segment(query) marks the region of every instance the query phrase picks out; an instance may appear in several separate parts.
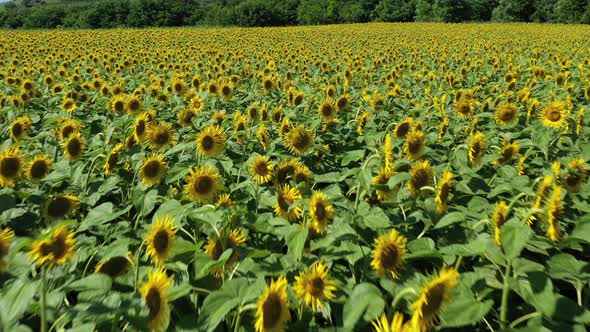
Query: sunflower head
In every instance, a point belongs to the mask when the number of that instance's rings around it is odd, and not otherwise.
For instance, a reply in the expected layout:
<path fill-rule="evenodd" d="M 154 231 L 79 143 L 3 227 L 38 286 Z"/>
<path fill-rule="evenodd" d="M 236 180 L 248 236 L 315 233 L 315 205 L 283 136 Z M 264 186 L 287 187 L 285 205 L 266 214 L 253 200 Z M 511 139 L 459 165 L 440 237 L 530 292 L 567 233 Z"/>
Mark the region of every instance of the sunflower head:
<path fill-rule="evenodd" d="M 75 246 L 74 232 L 70 230 L 64 225 L 59 225 L 52 233 L 49 238 L 41 239 L 33 242 L 31 251 L 30 253 L 34 261 L 39 265 L 41 265 L 48 262 L 50 266 L 63 264 L 74 256 L 75 252 L 74 246 Z"/>
<path fill-rule="evenodd" d="M 150 331 L 162 332 L 167 330 L 170 318 L 170 309 L 167 298 L 168 294 L 168 291 L 172 284 L 172 279 L 167 276 L 166 272 L 162 269 L 157 269 L 148 273 L 148 280 L 140 286 L 140 291 L 141 295 L 145 302 L 148 309 L 148 327 Z"/>
<path fill-rule="evenodd" d="M 126 256 L 114 256 L 105 260 L 97 265 L 95 269 L 95 273 L 102 273 L 107 275 L 113 278 L 123 275 L 129 271 L 132 265 L 130 258 Z"/>
<path fill-rule="evenodd" d="M 496 106 L 495 116 L 496 122 L 501 126 L 508 127 L 514 125 L 518 120 L 518 111 L 517 107 L 513 104 L 507 103 L 509 104 L 504 104 Z"/>
<path fill-rule="evenodd" d="M 331 121 L 331 120 L 335 119 L 336 115 L 337 108 L 334 104 L 334 103 L 333 99 L 329 98 L 327 98 L 321 102 L 319 107 L 318 110 L 319 115 L 322 121 L 327 122 Z"/>
<path fill-rule="evenodd" d="M 231 199 L 230 195 L 226 193 L 226 194 L 220 194 L 215 204 L 216 208 L 229 208 L 233 207 L 234 203 Z"/>
<path fill-rule="evenodd" d="M 309 168 L 305 165 L 300 163 L 297 163 L 293 174 L 293 178 L 296 184 L 302 184 L 300 183 L 308 184 L 312 181 L 312 177 L 313 175 Z"/>
<path fill-rule="evenodd" d="M 302 213 L 302 208 L 300 205 L 290 208 L 293 203 L 302 198 L 301 194 L 297 188 L 291 188 L 288 183 L 284 185 L 279 187 L 277 191 L 277 202 L 274 206 L 274 211 L 276 215 L 283 217 L 290 221 L 293 221 L 300 218 Z"/>
<path fill-rule="evenodd" d="M 389 322 L 386 314 L 384 313 L 377 319 L 372 322 L 375 332 L 411 332 L 411 328 L 408 323 L 404 324 L 404 317 L 403 313 L 395 312 L 392 318 L 391 322 Z"/>
<path fill-rule="evenodd" d="M 405 139 L 404 150 L 406 155 L 409 160 L 415 160 L 419 159 L 422 155 L 424 148 L 425 144 L 424 139 L 424 134 L 422 130 L 418 130 L 412 129 L 407 135 Z"/>
<path fill-rule="evenodd" d="M 412 126 L 413 118 L 410 117 L 405 119 L 397 124 L 394 130 L 394 137 L 401 139 L 405 138 Z"/>
<path fill-rule="evenodd" d="M 61 105 L 61 109 L 66 112 L 70 113 L 74 111 L 77 107 L 76 102 L 73 98 L 64 98 L 64 99 Z"/>
<path fill-rule="evenodd" d="M 81 130 L 82 126 L 79 122 L 73 119 L 68 119 L 63 122 L 63 123 L 59 130 L 59 135 L 61 140 L 67 140 L 72 133 L 78 132 Z"/>
<path fill-rule="evenodd" d="M 291 129 L 285 136 L 285 142 L 290 152 L 299 155 L 303 155 L 313 144 L 315 137 L 314 133 L 310 130 L 302 126 L 300 126 Z"/>
<path fill-rule="evenodd" d="M 208 165 L 204 165 L 191 170 L 189 174 L 185 179 L 186 183 L 184 189 L 185 193 L 192 197 L 196 202 L 200 203 L 210 201 L 215 198 L 222 186 L 221 181 L 221 177 L 217 170 L 213 167 Z"/>
<path fill-rule="evenodd" d="M 119 160 L 120 152 L 123 148 L 123 144 L 121 143 L 117 143 L 111 150 L 108 155 L 105 161 L 104 167 L 105 173 L 105 175 L 110 176 L 115 168 Z"/>
<path fill-rule="evenodd" d="M 144 139 L 146 135 L 146 131 L 150 122 L 149 117 L 150 119 L 149 113 L 143 112 L 145 113 L 142 113 L 136 117 L 133 126 L 133 136 L 136 142 L 142 142 Z"/>
<path fill-rule="evenodd" d="M 164 159 L 163 155 L 159 154 L 153 154 L 144 160 L 140 168 L 139 173 L 141 180 L 146 186 L 150 187 L 160 182 L 160 181 L 164 176 L 166 172 L 167 168 L 167 164 Z"/>
<path fill-rule="evenodd" d="M 51 197 L 46 201 L 44 209 L 44 213 L 47 220 L 56 220 L 63 219 L 67 217 L 75 214 L 79 207 L 79 197 L 72 195 L 58 194 Z"/>
<path fill-rule="evenodd" d="M 507 164 L 514 158 L 518 155 L 520 148 L 520 146 L 518 142 L 513 142 L 509 143 L 507 142 L 504 146 L 499 152 L 500 156 L 494 163 L 498 165 L 503 165 Z"/>
<path fill-rule="evenodd" d="M 476 132 L 471 138 L 469 145 L 468 161 L 471 166 L 478 166 L 481 162 L 481 160 L 486 150 L 486 140 L 484 135 L 480 132 Z"/>
<path fill-rule="evenodd" d="M 126 110 L 132 114 L 136 114 L 142 110 L 143 106 L 143 104 L 141 100 L 138 96 L 132 95 L 126 98 L 126 107 L 125 105 Z"/>
<path fill-rule="evenodd" d="M 270 143 L 270 136 L 264 124 L 261 124 L 258 129 L 257 131 L 257 135 L 260 142 L 264 150 L 268 150 Z"/>
<path fill-rule="evenodd" d="M 278 164 L 275 170 L 276 180 L 277 184 L 283 184 L 287 182 L 292 178 L 294 178 L 295 170 L 299 164 L 296 159 L 291 159 L 282 161 Z"/>
<path fill-rule="evenodd" d="M 227 139 L 225 133 L 221 127 L 217 125 L 210 125 L 199 133 L 197 136 L 196 142 L 198 151 L 204 155 L 210 157 L 218 156 L 223 153 L 225 143 Z"/>
<path fill-rule="evenodd" d="M 258 299 L 257 304 L 255 328 L 256 332 L 279 331 L 285 331 L 287 323 L 291 319 L 288 303 L 287 293 L 288 283 L 285 277 L 281 276 L 276 280 L 272 280 L 270 285 L 265 290 L 263 294 Z"/>
<path fill-rule="evenodd" d="M 399 233 L 394 228 L 390 231 L 383 234 L 376 239 L 375 240 L 373 245 L 374 249 L 372 253 L 372 258 L 371 265 L 376 273 L 381 276 L 389 273 L 393 279 L 397 279 L 399 271 L 403 268 L 403 258 L 407 251 L 406 246 L 407 241 L 406 237 Z"/>
<path fill-rule="evenodd" d="M 246 235 L 239 229 L 227 230 L 229 229 L 223 229 L 219 235 L 215 234 L 210 236 L 204 248 L 205 253 L 214 260 L 218 260 L 223 253 L 224 249 L 233 249 L 230 257 L 226 262 L 224 267 L 226 271 L 231 271 L 235 266 L 239 259 L 239 254 L 238 250 L 246 241 Z M 224 268 L 215 268 L 212 272 L 215 277 L 221 278 Z"/>
<path fill-rule="evenodd" d="M 270 181 L 273 175 L 273 166 L 268 157 L 266 156 L 258 155 L 255 159 L 250 166 L 250 172 L 252 176 L 256 181 L 257 183 L 262 184 Z"/>
<path fill-rule="evenodd" d="M 467 119 L 471 117 L 473 115 L 474 111 L 473 103 L 470 98 L 465 97 L 464 97 L 459 98 L 455 103 L 454 108 L 458 116 L 463 119 Z"/>
<path fill-rule="evenodd" d="M 559 129 L 565 127 L 566 125 L 568 113 L 564 102 L 558 101 L 554 101 L 544 107 L 540 115 L 542 123 L 545 127 L 555 129 Z"/>
<path fill-rule="evenodd" d="M 7 228 L 4 228 L 0 233 L 0 273 L 2 273 L 5 269 L 6 265 L 4 261 L 4 257 L 8 256 L 10 246 L 13 238 L 14 238 L 14 233 L 11 229 Z"/>
<path fill-rule="evenodd" d="M 23 116 L 16 119 L 11 123 L 10 128 L 10 137 L 15 141 L 20 141 L 29 134 L 31 127 L 31 120 L 29 116 Z"/>
<path fill-rule="evenodd" d="M 347 110 L 351 102 L 351 99 L 349 94 L 345 93 L 336 100 L 336 106 L 339 111 L 343 111 Z"/>
<path fill-rule="evenodd" d="M 245 116 L 239 112 L 234 115 L 233 121 L 234 127 L 234 134 L 235 132 L 237 142 L 241 144 L 245 142 L 247 137 L 246 132 L 246 131 L 248 127 L 247 123 L 246 116 Z"/>
<path fill-rule="evenodd" d="M 35 183 L 39 183 L 44 177 L 48 175 L 51 170 L 52 162 L 50 158 L 46 155 L 36 155 L 34 159 L 30 161 L 25 171 L 26 176 L 28 177 L 31 182 Z"/>
<path fill-rule="evenodd" d="M 295 282 L 293 286 L 296 296 L 303 304 L 304 306 L 309 307 L 315 312 L 319 311 L 328 301 L 332 300 L 335 296 L 333 292 L 336 290 L 335 282 L 329 278 L 327 267 L 323 262 L 317 261 L 310 267 L 295 277 Z"/>
<path fill-rule="evenodd" d="M 180 110 L 177 115 L 178 120 L 178 124 L 183 127 L 190 127 L 192 124 L 192 119 L 194 118 L 196 114 L 195 113 L 192 109 L 188 108 L 183 108 L 185 109 Z"/>
<path fill-rule="evenodd" d="M 576 193 L 580 191 L 582 186 L 586 181 L 588 177 L 588 171 L 586 167 L 583 159 L 578 158 L 569 162 L 567 166 L 567 171 L 563 177 L 563 184 L 569 193 Z"/>
<path fill-rule="evenodd" d="M 153 123 L 149 124 L 146 130 L 146 136 L 149 147 L 154 150 L 158 150 L 170 145 L 174 145 L 176 142 L 176 137 L 171 125 L 164 122 L 157 123 L 159 124 Z"/>
<path fill-rule="evenodd" d="M 63 146 L 64 154 L 68 159 L 73 160 L 78 160 L 82 157 L 85 147 L 85 142 L 83 136 L 78 132 L 73 132 L 64 143 Z"/>
<path fill-rule="evenodd" d="M 332 220 L 333 216 L 333 207 L 328 198 L 325 194 L 319 191 L 315 191 L 312 196 L 310 203 L 309 213 L 311 221 L 309 226 L 318 234 L 324 234 L 326 231 L 328 223 Z"/>
<path fill-rule="evenodd" d="M 428 186 L 432 186 L 434 181 L 433 176 L 433 170 L 431 165 L 429 161 L 417 161 L 410 171 L 411 178 L 408 184 L 410 190 L 412 194 L 424 196 L 428 192 L 421 189 L 423 187 Z"/>
<path fill-rule="evenodd" d="M 437 213 L 440 214 L 446 213 L 448 207 L 447 204 L 451 189 L 452 185 L 453 175 L 451 171 L 448 170 L 444 171 L 440 181 L 439 181 L 435 198 L 436 210 Z"/>
<path fill-rule="evenodd" d="M 163 267 L 166 259 L 170 257 L 174 244 L 176 232 L 175 222 L 174 218 L 167 216 L 162 217 L 156 217 L 148 232 L 145 237 L 144 241 L 146 245 L 146 252 L 154 264 L 159 267 Z"/>
<path fill-rule="evenodd" d="M 199 113 L 200 112 L 204 109 L 205 105 L 205 102 L 203 98 L 197 95 L 190 99 L 190 107 L 195 113 Z"/>
<path fill-rule="evenodd" d="M 357 133 L 360 135 L 362 135 L 368 123 L 369 119 L 369 112 L 364 111 L 357 119 Z"/>
<path fill-rule="evenodd" d="M 18 147 L 12 147 L 0 152 L 0 187 L 13 187 L 16 179 L 20 177 L 24 169 L 25 162 L 21 155 L 20 155 Z"/>
<path fill-rule="evenodd" d="M 125 97 L 122 95 L 114 95 L 110 100 L 110 110 L 114 112 L 121 113 L 123 113 L 127 111 L 127 103 Z"/>
<path fill-rule="evenodd" d="M 508 212 L 509 214 L 508 206 L 505 201 L 500 201 L 496 203 L 492 218 L 494 225 L 494 238 L 497 244 L 501 246 L 501 227 L 505 224 L 508 219 Z"/>

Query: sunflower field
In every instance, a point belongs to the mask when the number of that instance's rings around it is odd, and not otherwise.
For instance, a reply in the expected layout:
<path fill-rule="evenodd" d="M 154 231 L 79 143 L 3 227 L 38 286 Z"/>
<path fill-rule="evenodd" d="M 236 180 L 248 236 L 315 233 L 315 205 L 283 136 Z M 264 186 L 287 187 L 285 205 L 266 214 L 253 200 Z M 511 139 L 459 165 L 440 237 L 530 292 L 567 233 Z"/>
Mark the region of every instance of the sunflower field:
<path fill-rule="evenodd" d="M 590 26 L 515 24 L 374 24 L 313 27 L 38 31 L 0 32 L 0 303 L 0 331 L 407 331 L 586 331 L 590 325 L 590 129 L 584 112 L 590 105 Z"/>

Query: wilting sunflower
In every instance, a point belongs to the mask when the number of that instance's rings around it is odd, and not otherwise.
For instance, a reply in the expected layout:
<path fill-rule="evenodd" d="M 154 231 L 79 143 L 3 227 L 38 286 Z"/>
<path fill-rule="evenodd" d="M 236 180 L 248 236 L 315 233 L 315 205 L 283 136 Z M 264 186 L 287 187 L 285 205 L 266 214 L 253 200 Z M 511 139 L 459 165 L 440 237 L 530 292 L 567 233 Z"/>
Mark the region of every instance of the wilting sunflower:
<path fill-rule="evenodd" d="M 146 130 L 146 136 L 147 142 L 150 148 L 155 150 L 164 148 L 169 145 L 173 145 L 176 143 L 176 139 L 174 131 L 171 125 L 165 122 L 161 122 L 157 124 L 153 123 L 149 124 Z"/>
<path fill-rule="evenodd" d="M 30 253 L 36 264 L 41 265 L 48 261 L 50 266 L 63 264 L 75 255 L 74 245 L 75 246 L 74 232 L 70 230 L 64 225 L 59 225 L 52 233 L 50 237 L 38 240 L 33 242 L 31 251 Z"/>
<path fill-rule="evenodd" d="M 216 234 L 210 236 L 204 248 L 206 254 L 214 260 L 218 260 L 226 249 L 233 249 L 229 259 L 225 263 L 224 267 L 226 271 L 231 270 L 235 267 L 239 259 L 239 254 L 238 250 L 246 241 L 246 235 L 239 229 L 230 230 L 224 229 L 218 235 Z M 223 268 L 215 268 L 212 272 L 215 277 L 220 278 L 223 274 Z"/>
<path fill-rule="evenodd" d="M 325 194 L 319 191 L 314 191 L 310 203 L 309 212 L 310 220 L 311 218 L 310 227 L 318 234 L 323 234 L 326 232 L 327 226 L 331 221 L 333 217 L 333 207 L 328 198 Z"/>
<path fill-rule="evenodd" d="M 500 156 L 501 157 L 497 159 L 493 162 L 497 165 L 504 165 L 510 163 L 510 162 L 514 157 L 518 155 L 520 148 L 520 146 L 518 142 L 512 142 L 510 143 L 506 142 L 503 147 L 499 152 Z"/>
<path fill-rule="evenodd" d="M 298 200 L 302 198 L 301 194 L 297 188 L 291 188 L 288 183 L 284 185 L 279 187 L 277 191 L 277 202 L 274 206 L 274 211 L 276 215 L 281 216 L 285 218 L 290 221 L 293 221 L 300 218 L 302 213 L 302 207 L 299 205 L 291 209 L 290 210 L 290 206 Z"/>
<path fill-rule="evenodd" d="M 150 122 L 150 118 L 149 113 L 144 112 L 142 113 L 136 117 L 133 126 L 134 138 L 136 142 L 142 142 L 144 139 L 146 135 L 146 131 Z"/>
<path fill-rule="evenodd" d="M 337 109 L 335 105 L 334 106 L 334 101 L 330 98 L 326 98 L 321 102 L 319 107 L 318 110 L 319 115 L 322 121 L 327 122 L 329 122 L 335 119 Z"/>
<path fill-rule="evenodd" d="M 287 182 L 292 178 L 294 178 L 295 169 L 299 164 L 296 159 L 291 159 L 282 161 L 278 164 L 275 170 L 276 180 L 277 184 L 283 184 Z"/>
<path fill-rule="evenodd" d="M 29 116 L 22 116 L 11 122 L 10 128 L 10 136 L 13 141 L 20 141 L 29 134 L 31 127 L 31 120 Z"/>
<path fill-rule="evenodd" d="M 364 111 L 357 119 L 357 131 L 358 135 L 363 135 L 364 130 L 368 123 L 369 119 L 369 112 Z"/>
<path fill-rule="evenodd" d="M 71 119 L 66 119 L 63 123 L 59 130 L 59 135 L 61 140 L 67 140 L 71 134 L 72 134 L 81 130 L 82 126 L 77 120 Z"/>
<path fill-rule="evenodd" d="M 509 103 L 507 104 L 503 104 L 496 107 L 495 116 L 496 124 L 497 122 L 500 126 L 509 127 L 515 124 L 518 120 L 518 109 L 514 104 Z"/>
<path fill-rule="evenodd" d="M 270 136 L 264 124 L 260 124 L 260 125 L 257 131 L 257 135 L 260 142 L 264 150 L 268 150 L 270 143 Z"/>
<path fill-rule="evenodd" d="M 0 233 L 0 273 L 2 273 L 6 267 L 6 263 L 4 262 L 4 258 L 8 255 L 11 242 L 14 237 L 14 233 L 11 229 L 7 228 L 4 228 Z"/>
<path fill-rule="evenodd" d="M 399 139 L 402 139 L 406 137 L 412 126 L 413 118 L 409 117 L 398 123 L 395 128 L 393 132 L 395 137 Z"/>
<path fill-rule="evenodd" d="M 110 176 L 116 166 L 119 159 L 120 152 L 123 148 L 123 144 L 121 143 L 117 143 L 112 149 L 108 155 L 105 161 L 104 167 L 105 173 L 106 176 Z"/>
<path fill-rule="evenodd" d="M 107 275 L 113 278 L 123 275 L 129 271 L 132 265 L 132 261 L 131 261 L 130 257 L 124 256 L 114 256 L 105 260 L 97 265 L 95 269 L 95 273 L 102 273 Z"/>
<path fill-rule="evenodd" d="M 52 162 L 50 158 L 46 155 L 41 154 L 35 156 L 34 159 L 30 161 L 25 170 L 25 173 L 31 182 L 35 183 L 39 183 L 44 177 L 48 175 L 50 171 L 52 166 Z"/>
<path fill-rule="evenodd" d="M 140 292 L 149 310 L 147 323 L 149 331 L 158 332 L 163 332 L 167 330 L 170 318 L 170 309 L 167 298 L 169 288 L 171 287 L 172 281 L 163 269 L 157 269 L 148 273 L 148 281 L 142 284 L 140 288 Z"/>
<path fill-rule="evenodd" d="M 144 239 L 146 246 L 146 254 L 156 266 L 163 267 L 165 262 L 170 256 L 174 246 L 176 230 L 174 217 L 166 216 L 164 217 L 156 217 Z"/>
<path fill-rule="evenodd" d="M 44 209 L 44 214 L 47 220 L 54 220 L 63 219 L 67 217 L 75 214 L 79 207 L 79 197 L 72 195 L 58 194 L 51 197 L 46 201 Z"/>
<path fill-rule="evenodd" d="M 218 156 L 223 153 L 225 143 L 227 139 L 224 130 L 220 126 L 216 125 L 211 125 L 201 131 L 197 136 L 196 140 L 197 150 L 205 156 L 210 157 Z"/>
<path fill-rule="evenodd" d="M 505 224 L 508 219 L 509 209 L 508 211 L 508 206 L 505 201 L 500 201 L 496 203 L 492 218 L 494 225 L 494 238 L 497 244 L 501 246 L 501 227 Z"/>
<path fill-rule="evenodd" d="M 417 161 L 410 171 L 411 178 L 409 182 L 408 181 L 408 186 L 412 194 L 416 195 L 420 194 L 422 196 L 428 193 L 420 188 L 427 186 L 432 186 L 434 181 L 433 176 L 433 170 L 431 165 L 429 161 L 425 160 L 421 161 Z"/>
<path fill-rule="evenodd" d="M 295 278 L 295 282 L 293 286 L 296 296 L 303 304 L 304 306 L 309 307 L 315 312 L 320 311 L 324 305 L 335 297 L 334 291 L 336 290 L 335 282 L 331 279 L 328 276 L 327 266 L 321 261 L 316 261 L 311 267 L 306 269 L 297 276 Z"/>
<path fill-rule="evenodd" d="M 403 313 L 395 312 L 392 318 L 391 322 L 389 322 L 386 314 L 384 312 L 379 318 L 372 321 L 372 324 L 374 328 L 375 332 L 410 332 L 410 328 L 409 324 L 404 324 L 404 317 Z"/>
<path fill-rule="evenodd" d="M 162 154 L 153 154 L 145 159 L 142 164 L 139 171 L 140 178 L 144 185 L 150 187 L 160 182 L 164 175 L 167 169 L 167 165 Z"/>
<path fill-rule="evenodd" d="M 0 152 L 0 187 L 14 187 L 14 181 L 19 178 L 23 171 L 25 163 L 23 158 L 19 153 L 19 148 L 15 147 L 9 147 L 9 148 Z"/>
<path fill-rule="evenodd" d="M 449 299 L 451 290 L 458 285 L 460 274 L 453 268 L 446 267 L 441 269 L 438 276 L 434 278 L 422 287 L 419 298 L 412 304 L 413 313 L 411 320 L 411 325 L 412 331 L 421 332 L 425 332 L 437 322 L 438 316 L 441 312 L 445 304 Z"/>
<path fill-rule="evenodd" d="M 183 191 L 189 195 L 198 203 L 209 201 L 213 199 L 218 193 L 221 188 L 221 177 L 217 170 L 211 166 L 207 165 L 204 165 L 191 170 L 189 174 L 185 179 L 186 183 Z"/>
<path fill-rule="evenodd" d="M 559 129 L 565 127 L 567 119 L 568 113 L 566 109 L 565 103 L 560 101 L 555 101 L 545 106 L 545 107 L 540 114 L 541 120 L 543 125 L 548 128 Z"/>
<path fill-rule="evenodd" d="M 262 184 L 267 182 L 271 180 L 273 173 L 273 166 L 268 157 L 269 156 L 264 156 L 259 155 L 255 159 L 250 166 L 250 172 L 252 176 L 256 181 L 257 183 Z"/>
<path fill-rule="evenodd" d="M 454 108 L 458 116 L 463 119 L 467 119 L 471 117 L 474 113 L 474 109 L 472 101 L 468 98 L 463 97 L 458 100 L 454 103 Z"/>
<path fill-rule="evenodd" d="M 486 150 L 486 139 L 483 133 L 477 131 L 471 138 L 469 145 L 468 161 L 471 166 L 478 166 L 481 162 L 481 160 Z"/>
<path fill-rule="evenodd" d="M 70 113 L 74 111 L 77 107 L 75 100 L 71 98 L 65 98 L 62 103 L 61 105 L 61 109 L 66 112 Z"/>
<path fill-rule="evenodd" d="M 300 126 L 291 129 L 285 136 L 285 142 L 290 152 L 295 154 L 302 155 L 312 146 L 314 141 L 315 137 L 314 133 L 310 130 L 302 126 Z"/>
<path fill-rule="evenodd" d="M 373 245 L 374 249 L 371 255 L 372 259 L 371 264 L 372 267 L 379 276 L 383 276 L 386 274 L 390 274 L 394 280 L 399 277 L 398 273 L 403 267 L 403 257 L 407 252 L 406 246 L 407 238 L 393 229 L 389 232 L 384 233 L 374 240 Z"/>
<path fill-rule="evenodd" d="M 561 212 L 563 207 L 561 193 L 562 189 L 559 185 L 554 185 L 553 190 L 548 200 L 547 217 L 548 228 L 547 229 L 547 236 L 550 240 L 554 241 L 558 241 L 561 237 L 560 224 L 560 218 Z"/>
<path fill-rule="evenodd" d="M 407 135 L 405 139 L 405 143 L 403 148 L 406 155 L 407 159 L 412 160 L 418 160 L 422 155 L 424 148 L 425 144 L 424 139 L 424 135 L 423 131 L 419 130 L 411 130 Z"/>
<path fill-rule="evenodd" d="M 81 158 L 85 148 L 85 142 L 83 136 L 78 132 L 73 132 L 64 143 L 63 146 L 64 154 L 68 159 L 73 160 L 78 160 Z"/>
<path fill-rule="evenodd" d="M 444 171 L 440 181 L 438 183 L 437 191 L 435 199 L 436 209 L 437 214 L 443 214 L 447 212 L 448 205 L 447 204 L 448 199 L 451 189 L 452 185 L 453 175 L 451 171 L 448 170 Z"/>
<path fill-rule="evenodd" d="M 576 193 L 580 191 L 582 186 L 586 181 L 588 176 L 588 172 L 585 166 L 583 159 L 579 158 L 569 161 L 567 168 L 567 172 L 563 176 L 563 184 L 566 188 L 568 192 L 572 193 Z"/>
<path fill-rule="evenodd" d="M 263 294 L 258 299 L 257 304 L 255 328 L 257 332 L 281 332 L 286 330 L 287 322 L 291 319 L 287 297 L 287 291 L 288 283 L 285 277 L 281 276 L 276 280 L 272 280 L 270 286 L 267 286 Z"/>

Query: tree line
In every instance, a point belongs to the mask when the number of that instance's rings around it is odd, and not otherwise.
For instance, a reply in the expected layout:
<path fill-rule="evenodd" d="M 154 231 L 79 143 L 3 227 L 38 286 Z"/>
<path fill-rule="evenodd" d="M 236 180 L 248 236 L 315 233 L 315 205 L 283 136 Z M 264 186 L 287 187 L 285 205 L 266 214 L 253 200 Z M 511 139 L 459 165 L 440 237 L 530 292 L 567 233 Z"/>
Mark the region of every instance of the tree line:
<path fill-rule="evenodd" d="M 108 0 L 98 1 L 62 0 L 57 2 L 49 0 L 22 0 L 18 2 L 13 1 L 4 5 L 4 10 L 0 10 L 0 27 L 11 28 L 96 28 L 186 26 L 202 25 L 211 26 L 275 26 L 329 24 L 370 22 L 374 21 L 393 22 L 429 21 L 436 22 L 468 22 L 472 21 L 521 22 L 590 23 L 590 0 Z"/>

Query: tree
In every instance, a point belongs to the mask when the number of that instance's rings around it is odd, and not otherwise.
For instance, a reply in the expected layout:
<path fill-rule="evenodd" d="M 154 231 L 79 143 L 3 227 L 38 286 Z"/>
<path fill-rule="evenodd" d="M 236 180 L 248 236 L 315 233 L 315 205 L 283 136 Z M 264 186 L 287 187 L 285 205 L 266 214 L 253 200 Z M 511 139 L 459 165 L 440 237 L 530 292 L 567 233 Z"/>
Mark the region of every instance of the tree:
<path fill-rule="evenodd" d="M 559 0 L 555 3 L 554 10 L 554 17 L 556 22 L 565 23 L 576 23 L 580 21 L 581 17 L 584 12 L 584 7 L 587 5 L 585 0 Z"/>
<path fill-rule="evenodd" d="M 418 0 L 416 4 L 416 12 L 415 21 L 428 22 L 432 21 L 434 20 L 432 8 L 432 4 L 431 0 Z"/>
<path fill-rule="evenodd" d="M 378 21 L 397 22 L 408 22 L 414 20 L 415 12 L 415 1 L 393 0 L 381 0 L 375 9 Z"/>
<path fill-rule="evenodd" d="M 499 0 L 498 5 L 492 12 L 492 20 L 500 22 L 511 22 L 530 21 L 530 18 L 534 11 L 533 0 Z"/>

